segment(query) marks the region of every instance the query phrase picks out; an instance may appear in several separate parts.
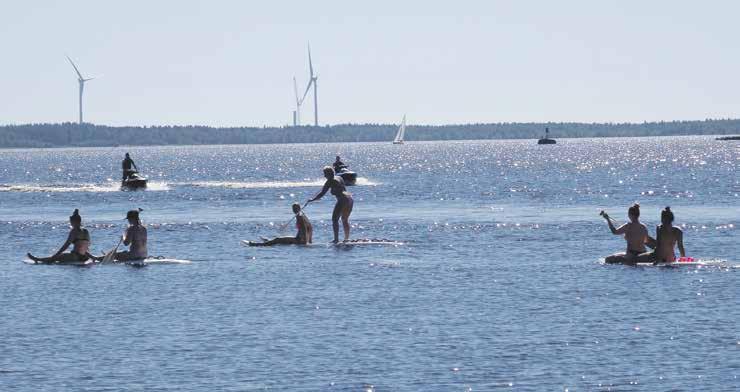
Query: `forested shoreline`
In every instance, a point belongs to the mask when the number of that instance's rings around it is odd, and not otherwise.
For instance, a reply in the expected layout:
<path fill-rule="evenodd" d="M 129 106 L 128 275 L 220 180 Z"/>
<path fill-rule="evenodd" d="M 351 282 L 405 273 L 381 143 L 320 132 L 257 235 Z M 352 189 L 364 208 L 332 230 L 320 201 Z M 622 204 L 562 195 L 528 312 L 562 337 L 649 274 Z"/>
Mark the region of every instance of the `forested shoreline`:
<path fill-rule="evenodd" d="M 0 148 L 35 148 L 79 146 L 83 147 L 129 145 L 180 145 L 235 144 L 305 143 L 340 142 L 365 142 L 392 141 L 398 125 L 390 124 L 342 124 L 326 126 L 276 127 L 230 127 L 186 126 L 112 126 L 70 123 L 52 124 L 0 125 Z M 533 139 L 542 137 L 545 127 L 549 128 L 551 137 L 557 138 L 658 136 L 689 135 L 731 135 L 740 134 L 740 119 L 722 119 L 716 120 L 631 123 L 507 123 L 440 125 L 407 125 L 406 141 L 502 139 Z"/>

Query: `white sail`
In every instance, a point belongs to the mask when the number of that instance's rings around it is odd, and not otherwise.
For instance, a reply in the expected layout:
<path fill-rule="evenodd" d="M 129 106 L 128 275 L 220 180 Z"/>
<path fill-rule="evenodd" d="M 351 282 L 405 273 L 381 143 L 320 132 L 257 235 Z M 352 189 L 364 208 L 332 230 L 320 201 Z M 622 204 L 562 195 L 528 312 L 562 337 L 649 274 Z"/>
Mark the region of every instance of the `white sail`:
<path fill-rule="evenodd" d="M 406 125 L 406 116 L 404 115 L 402 122 L 398 130 L 394 140 L 392 144 L 403 144 L 404 142 L 405 131 Z"/>

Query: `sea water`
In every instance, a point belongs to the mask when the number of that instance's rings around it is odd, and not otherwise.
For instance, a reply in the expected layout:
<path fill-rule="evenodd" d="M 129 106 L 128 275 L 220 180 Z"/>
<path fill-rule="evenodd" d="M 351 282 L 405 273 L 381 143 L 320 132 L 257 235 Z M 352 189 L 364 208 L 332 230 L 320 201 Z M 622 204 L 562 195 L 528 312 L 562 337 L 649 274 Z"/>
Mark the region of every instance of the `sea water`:
<path fill-rule="evenodd" d="M 407 391 L 532 390 L 732 390 L 740 388 L 740 235 L 740 144 L 706 137 L 563 139 L 556 145 L 540 146 L 531 140 L 410 143 L 208 146 L 14 150 L 0 150 L 0 389 L 5 391 L 114 390 L 178 391 L 203 390 Z M 125 211 L 140 207 L 149 232 L 149 254 L 192 261 L 188 264 L 154 264 L 142 269 L 116 265 L 84 268 L 24 264 L 25 254 L 50 255 L 66 240 L 69 215 L 79 207 L 96 253 L 112 249 L 125 227 Z M 314 228 L 314 246 L 303 247 L 248 248 L 239 241 L 294 234 L 290 204 L 304 202 L 322 189 L 321 169 L 338 155 L 359 175 L 358 185 L 350 188 L 356 203 L 351 217 L 353 238 L 383 239 L 403 243 L 385 246 L 330 247 L 332 196 L 305 208 Z M 653 234 L 662 208 L 670 205 L 684 234 L 688 256 L 719 262 L 704 267 L 648 268 L 602 264 L 603 256 L 626 249 L 624 239 L 611 234 L 598 211 L 624 222 L 628 206 L 637 201 L 642 205 L 642 220 Z M 147 191 L 120 191 L 120 163 L 127 151 L 150 182 Z"/>

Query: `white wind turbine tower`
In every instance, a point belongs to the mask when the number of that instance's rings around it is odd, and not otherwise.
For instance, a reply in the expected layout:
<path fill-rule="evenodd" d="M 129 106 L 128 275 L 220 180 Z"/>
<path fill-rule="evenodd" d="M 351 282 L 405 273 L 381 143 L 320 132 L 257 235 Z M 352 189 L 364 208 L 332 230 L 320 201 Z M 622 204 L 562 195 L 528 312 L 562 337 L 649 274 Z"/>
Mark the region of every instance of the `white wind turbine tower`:
<path fill-rule="evenodd" d="M 295 76 L 294 75 L 293 79 L 295 98 L 296 104 L 296 108 L 293 113 L 293 126 L 299 126 L 300 124 L 300 112 L 301 100 L 300 100 L 298 95 L 297 84 Z"/>
<path fill-rule="evenodd" d="M 95 79 L 94 77 L 88 78 L 83 78 L 80 72 L 74 63 L 69 56 L 66 56 L 71 65 L 72 65 L 78 76 L 79 90 L 79 124 L 83 124 L 83 99 L 84 83 L 91 80 Z"/>
<path fill-rule="evenodd" d="M 311 56 L 310 47 L 310 43 L 308 46 L 309 67 L 310 73 L 310 79 L 303 96 L 300 102 L 302 104 L 306 97 L 312 85 L 313 85 L 314 100 L 314 118 L 315 122 L 314 125 L 318 127 L 318 114 L 317 91 L 317 77 L 314 73 Z"/>

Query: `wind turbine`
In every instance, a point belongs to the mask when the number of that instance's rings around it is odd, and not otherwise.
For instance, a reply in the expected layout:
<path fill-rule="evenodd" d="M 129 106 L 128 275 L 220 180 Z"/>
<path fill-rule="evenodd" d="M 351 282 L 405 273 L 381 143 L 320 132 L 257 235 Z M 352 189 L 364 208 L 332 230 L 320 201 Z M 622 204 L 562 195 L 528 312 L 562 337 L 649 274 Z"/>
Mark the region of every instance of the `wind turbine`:
<path fill-rule="evenodd" d="M 84 83 L 91 80 L 95 79 L 94 77 L 88 78 L 84 78 L 74 63 L 69 56 L 66 56 L 71 65 L 72 65 L 78 76 L 79 90 L 79 124 L 83 124 L 83 99 Z"/>
<path fill-rule="evenodd" d="M 315 126 L 318 126 L 318 114 L 317 91 L 317 77 L 314 73 L 311 56 L 310 45 L 309 43 L 308 48 L 309 65 L 310 75 L 310 79 L 303 96 L 300 102 L 302 103 L 305 99 L 312 85 L 313 85 L 314 101 L 314 112 Z"/>

